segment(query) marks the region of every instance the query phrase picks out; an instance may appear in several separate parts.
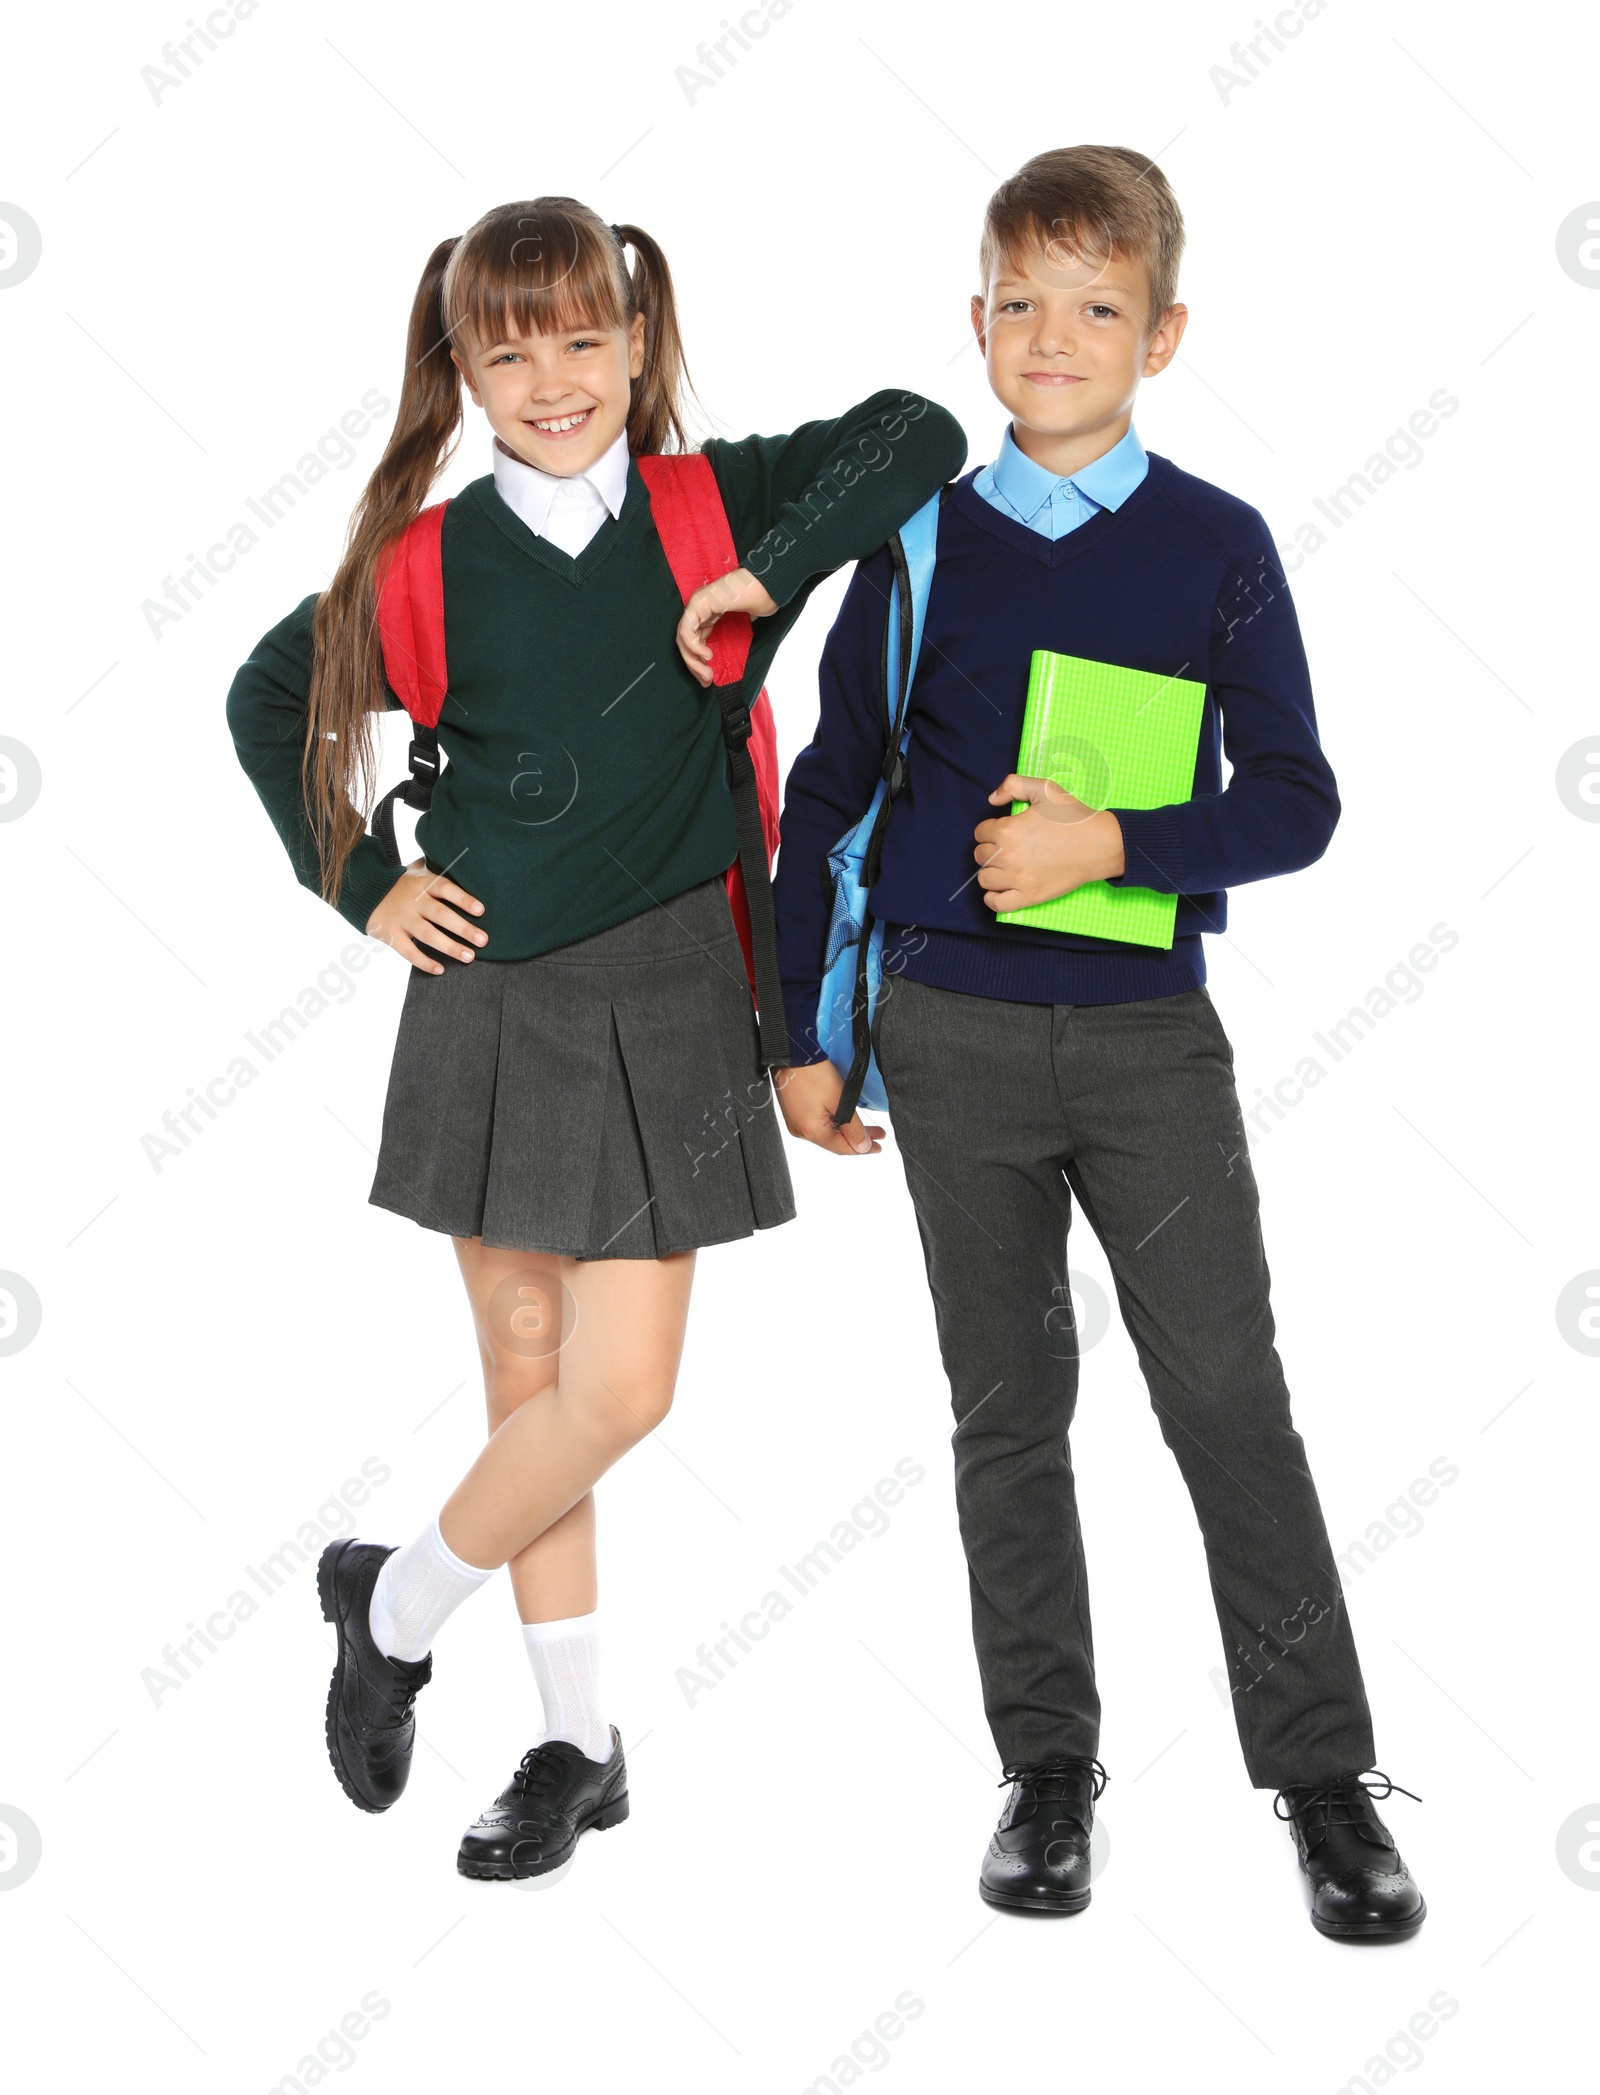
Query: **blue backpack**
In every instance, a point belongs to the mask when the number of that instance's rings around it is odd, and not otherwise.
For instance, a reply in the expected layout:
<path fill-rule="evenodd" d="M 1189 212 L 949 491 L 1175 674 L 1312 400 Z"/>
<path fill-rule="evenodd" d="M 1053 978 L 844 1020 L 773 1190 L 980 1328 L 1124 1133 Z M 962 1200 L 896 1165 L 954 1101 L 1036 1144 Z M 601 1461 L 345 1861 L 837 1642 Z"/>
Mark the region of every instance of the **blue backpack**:
<path fill-rule="evenodd" d="M 941 489 L 887 542 L 893 569 L 893 596 L 885 626 L 882 691 L 885 755 L 882 772 L 867 810 L 829 853 L 833 900 L 816 1022 L 817 1041 L 846 1079 L 833 1121 L 844 1126 L 859 1104 L 882 1111 L 888 1103 L 871 1045 L 871 1027 L 882 975 L 882 927 L 872 915 L 868 893 L 878 876 L 884 835 L 893 804 L 904 787 L 909 736 L 908 703 L 924 627 L 935 562 L 939 514 L 947 489 Z"/>

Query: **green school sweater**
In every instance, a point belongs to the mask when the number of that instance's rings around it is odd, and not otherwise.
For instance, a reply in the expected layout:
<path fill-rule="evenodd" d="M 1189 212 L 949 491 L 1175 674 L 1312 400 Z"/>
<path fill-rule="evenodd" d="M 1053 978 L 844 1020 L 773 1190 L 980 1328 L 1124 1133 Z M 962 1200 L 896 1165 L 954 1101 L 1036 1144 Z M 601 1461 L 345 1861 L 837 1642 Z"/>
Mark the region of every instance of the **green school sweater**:
<path fill-rule="evenodd" d="M 675 645 L 682 606 L 635 462 L 630 461 L 625 501 L 575 559 L 532 532 L 497 495 L 491 475 L 472 483 L 448 505 L 441 535 L 449 690 L 437 731 L 447 764 L 416 832 L 419 849 L 484 905 L 485 959 L 514 960 L 551 950 L 621 922 L 726 870 L 737 850 L 717 696 L 693 679 Z M 755 622 L 742 695 L 753 703 L 780 643 L 820 578 L 871 553 L 965 462 L 965 435 L 950 413 L 916 395 L 884 390 L 835 420 L 808 422 L 789 435 L 708 441 L 704 449 L 722 494 L 735 548 L 780 608 Z M 305 886 L 318 891 L 318 869 L 300 781 L 310 677 L 313 595 L 263 638 L 233 680 L 226 711 L 237 752 Z M 369 835 L 350 858 L 336 907 L 359 930 L 398 876 Z"/>

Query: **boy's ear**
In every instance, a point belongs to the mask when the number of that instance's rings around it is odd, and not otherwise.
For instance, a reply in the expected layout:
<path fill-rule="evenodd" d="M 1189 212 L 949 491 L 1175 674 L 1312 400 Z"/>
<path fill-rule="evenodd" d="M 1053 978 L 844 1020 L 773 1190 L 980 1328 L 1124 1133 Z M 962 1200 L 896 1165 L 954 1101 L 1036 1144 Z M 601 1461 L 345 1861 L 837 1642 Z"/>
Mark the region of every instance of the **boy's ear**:
<path fill-rule="evenodd" d="M 986 355 L 986 335 L 984 323 L 985 301 L 981 294 L 973 294 L 970 303 L 971 320 L 981 355 Z"/>
<path fill-rule="evenodd" d="M 1150 340 L 1143 369 L 1143 376 L 1154 375 L 1165 369 L 1176 353 L 1187 324 L 1187 308 L 1180 303 L 1167 309 Z"/>

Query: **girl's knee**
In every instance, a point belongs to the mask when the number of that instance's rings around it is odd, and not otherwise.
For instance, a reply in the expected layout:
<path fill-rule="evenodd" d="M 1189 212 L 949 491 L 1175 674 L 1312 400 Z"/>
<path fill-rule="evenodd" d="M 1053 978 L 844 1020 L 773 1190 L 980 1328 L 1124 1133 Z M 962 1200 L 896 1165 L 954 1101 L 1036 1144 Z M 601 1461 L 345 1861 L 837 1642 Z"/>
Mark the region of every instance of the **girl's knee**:
<path fill-rule="evenodd" d="M 654 1431 L 668 1417 L 674 1397 L 674 1385 L 669 1381 L 643 1383 L 626 1387 L 619 1391 L 607 1387 L 602 1390 L 601 1397 L 609 1427 L 631 1445 Z"/>

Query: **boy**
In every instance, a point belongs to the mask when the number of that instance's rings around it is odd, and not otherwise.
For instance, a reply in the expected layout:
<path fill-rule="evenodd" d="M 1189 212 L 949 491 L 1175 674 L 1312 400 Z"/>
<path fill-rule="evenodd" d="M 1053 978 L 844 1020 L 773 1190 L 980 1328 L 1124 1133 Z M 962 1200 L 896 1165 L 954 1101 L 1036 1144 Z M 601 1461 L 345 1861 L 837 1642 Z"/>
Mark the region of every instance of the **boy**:
<path fill-rule="evenodd" d="M 1372 1804 L 1394 1786 L 1376 1776 L 1367 1701 L 1330 1547 L 1276 1351 L 1257 1201 L 1226 1036 L 1206 990 L 1201 931 L 1224 929 L 1227 886 L 1299 869 L 1326 850 L 1340 807 L 1319 743 L 1298 625 L 1264 520 L 1242 502 L 1143 451 L 1130 419 L 1139 380 L 1167 367 L 1187 322 L 1175 298 L 1183 220 L 1161 171 L 1131 150 L 1081 147 L 1041 154 L 997 190 L 987 210 L 972 319 L 992 388 L 1011 418 L 995 463 L 957 481 L 940 514 L 937 563 L 911 700 L 907 782 L 890 819 L 870 906 L 885 935 L 874 1043 L 919 1224 L 955 1415 L 955 1481 L 986 1711 L 1011 1789 L 979 1881 L 995 1906 L 1068 1914 L 1088 1904 L 1092 1807 L 1103 1785 L 1086 1581 L 1067 1437 L 1077 1389 L 1066 1245 L 1074 1194 L 1108 1254 L 1126 1327 L 1201 1525 L 1248 1774 L 1290 1821 L 1321 1933 L 1385 1939 L 1415 1933 L 1425 1905 Z M 816 1010 L 828 919 L 826 853 L 865 809 L 884 762 L 880 655 L 892 571 L 885 552 L 861 564 L 826 646 L 818 734 L 789 774 L 776 893 L 789 1029 L 797 1060 L 780 1093 L 789 1131 L 842 1154 L 873 1152 L 882 1130 L 833 1121 L 842 1081 L 816 1045 Z M 1030 658 L 1036 648 L 1207 683 L 1192 799 L 1150 811 L 1098 810 L 1016 770 Z M 993 917 L 1100 879 L 1179 896 L 1171 951 L 997 923 Z"/>

